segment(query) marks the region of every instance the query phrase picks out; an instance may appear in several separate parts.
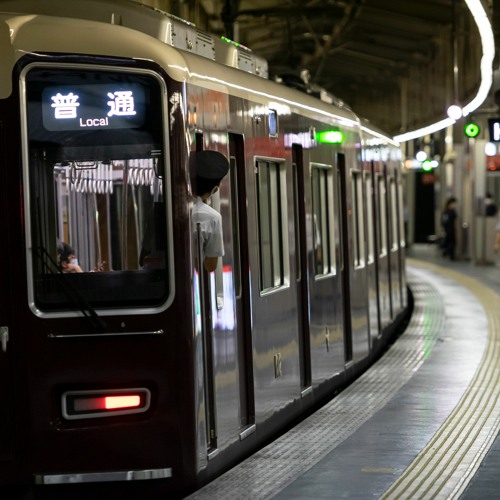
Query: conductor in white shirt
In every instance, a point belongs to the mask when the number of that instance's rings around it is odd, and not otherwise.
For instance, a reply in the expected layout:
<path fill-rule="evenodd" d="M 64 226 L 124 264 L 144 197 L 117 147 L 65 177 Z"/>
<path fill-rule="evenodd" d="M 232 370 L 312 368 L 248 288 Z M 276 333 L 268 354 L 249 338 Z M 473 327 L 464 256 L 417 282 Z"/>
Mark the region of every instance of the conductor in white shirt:
<path fill-rule="evenodd" d="M 225 156 L 216 151 L 208 150 L 204 151 L 196 151 L 191 153 L 190 161 L 195 162 L 194 168 L 196 173 L 196 179 L 193 185 L 193 193 L 197 196 L 192 213 L 192 220 L 196 232 L 199 223 L 200 229 L 204 267 L 209 272 L 215 271 L 218 262 L 218 258 L 224 256 L 224 250 L 222 228 L 222 219 L 220 214 L 208 204 L 211 196 L 218 191 L 220 183 L 229 170 L 229 164 Z"/>

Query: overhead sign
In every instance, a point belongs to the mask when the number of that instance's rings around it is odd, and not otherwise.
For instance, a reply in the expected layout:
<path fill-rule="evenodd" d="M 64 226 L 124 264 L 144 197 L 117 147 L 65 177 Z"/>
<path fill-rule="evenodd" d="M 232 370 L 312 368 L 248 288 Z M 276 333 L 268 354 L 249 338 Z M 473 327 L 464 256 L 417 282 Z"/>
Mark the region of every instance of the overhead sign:
<path fill-rule="evenodd" d="M 490 141 L 493 142 L 500 142 L 500 118 L 493 118 L 488 120 L 490 137 Z"/>

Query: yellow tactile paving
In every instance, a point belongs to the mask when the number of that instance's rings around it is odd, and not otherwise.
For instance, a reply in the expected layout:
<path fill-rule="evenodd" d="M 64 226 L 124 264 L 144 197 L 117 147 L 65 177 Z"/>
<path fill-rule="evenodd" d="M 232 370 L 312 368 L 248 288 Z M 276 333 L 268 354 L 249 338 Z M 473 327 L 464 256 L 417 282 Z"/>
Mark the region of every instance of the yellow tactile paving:
<path fill-rule="evenodd" d="M 459 403 L 433 438 L 408 468 L 384 495 L 382 499 L 409 498 L 458 498 L 476 471 L 498 432 L 500 425 L 500 339 L 500 298 L 497 293 L 482 284 L 478 280 L 449 269 L 444 269 L 434 265 L 409 259 L 409 264 L 426 268 L 451 278 L 470 290 L 484 307 L 488 322 L 488 338 L 484 355 L 476 373 Z"/>

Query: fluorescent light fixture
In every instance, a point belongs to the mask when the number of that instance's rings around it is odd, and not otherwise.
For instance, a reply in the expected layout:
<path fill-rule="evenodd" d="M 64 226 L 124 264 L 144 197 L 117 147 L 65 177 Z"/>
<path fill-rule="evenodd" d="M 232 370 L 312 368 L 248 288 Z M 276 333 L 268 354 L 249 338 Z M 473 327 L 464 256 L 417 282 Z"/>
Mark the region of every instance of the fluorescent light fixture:
<path fill-rule="evenodd" d="M 488 156 L 495 156 L 497 152 L 497 147 L 495 143 L 491 142 L 487 142 L 485 145 L 485 154 Z"/>
<path fill-rule="evenodd" d="M 456 120 L 460 119 L 462 116 L 462 109 L 460 106 L 456 105 L 451 105 L 447 110 L 447 114 L 451 119 Z"/>
<path fill-rule="evenodd" d="M 427 153 L 424 151 L 418 151 L 416 154 L 416 159 L 421 162 L 425 161 L 427 158 Z"/>
<path fill-rule="evenodd" d="M 462 108 L 462 115 L 466 116 L 476 109 L 486 100 L 493 81 L 493 61 L 495 53 L 495 48 L 494 37 L 490 21 L 484 8 L 480 0 L 465 0 L 468 7 L 477 25 L 481 40 L 483 55 L 481 61 L 481 82 L 477 93 L 473 100 Z M 449 118 L 435 123 L 420 129 L 395 136 L 394 141 L 403 142 L 421 137 L 440 130 L 454 124 L 456 120 Z"/>

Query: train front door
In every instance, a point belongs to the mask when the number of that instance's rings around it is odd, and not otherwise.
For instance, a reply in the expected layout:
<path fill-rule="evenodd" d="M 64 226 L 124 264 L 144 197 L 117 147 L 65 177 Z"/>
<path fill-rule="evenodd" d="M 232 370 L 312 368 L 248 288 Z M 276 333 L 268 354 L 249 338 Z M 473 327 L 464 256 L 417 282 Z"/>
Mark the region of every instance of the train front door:
<path fill-rule="evenodd" d="M 9 265 L 3 265 L 0 272 L 0 399 L 1 403 L 0 420 L 0 477 L 4 471 L 3 466 L 13 461 L 13 391 L 12 360 L 13 356 L 12 343 L 9 338 L 10 312 L 10 282 L 8 273 Z M 8 264 L 8 250 L 9 225 L 6 193 L 0 191 L 0 208 L 1 212 L 0 227 L 2 231 L 2 245 L 0 245 L 0 262 Z M 0 186 L 5 189 L 5 184 L 3 177 L 6 170 L 5 161 L 5 136 L 2 122 L 0 122 Z"/>

